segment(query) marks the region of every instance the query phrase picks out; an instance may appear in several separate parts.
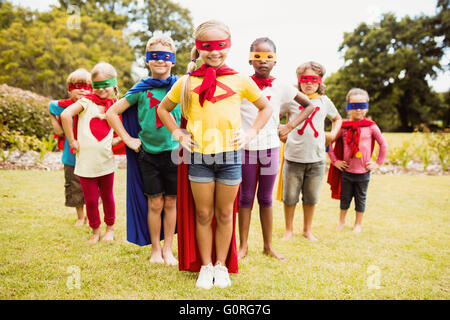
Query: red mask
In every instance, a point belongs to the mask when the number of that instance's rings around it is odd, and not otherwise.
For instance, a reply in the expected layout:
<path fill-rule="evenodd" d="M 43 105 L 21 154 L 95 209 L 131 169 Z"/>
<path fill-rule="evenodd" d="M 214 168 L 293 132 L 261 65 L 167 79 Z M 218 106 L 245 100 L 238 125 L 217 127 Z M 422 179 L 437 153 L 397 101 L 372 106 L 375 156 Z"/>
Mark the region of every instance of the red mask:
<path fill-rule="evenodd" d="M 231 47 L 231 38 L 228 38 L 224 40 L 207 41 L 195 40 L 195 42 L 197 50 L 211 51 L 218 50 L 218 51 Z"/>
<path fill-rule="evenodd" d="M 69 86 L 68 90 L 71 91 L 75 89 L 82 89 L 90 91 L 92 91 L 92 86 L 90 84 L 82 83 L 73 83 Z"/>
<path fill-rule="evenodd" d="M 298 83 L 305 83 L 309 82 L 314 83 L 322 83 L 322 78 L 319 76 L 313 76 L 303 75 L 299 77 L 298 78 Z"/>

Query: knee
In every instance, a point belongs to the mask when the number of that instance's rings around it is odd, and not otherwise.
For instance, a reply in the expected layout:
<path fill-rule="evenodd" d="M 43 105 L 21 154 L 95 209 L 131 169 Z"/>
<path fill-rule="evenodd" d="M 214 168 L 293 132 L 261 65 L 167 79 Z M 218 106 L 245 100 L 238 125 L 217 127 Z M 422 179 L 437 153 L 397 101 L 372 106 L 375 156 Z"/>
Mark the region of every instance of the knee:
<path fill-rule="evenodd" d="M 230 224 L 232 223 L 233 215 L 233 207 L 229 207 L 231 208 L 220 208 L 216 209 L 216 217 L 217 223 L 222 224 Z"/>
<path fill-rule="evenodd" d="M 248 196 L 250 195 L 242 194 L 242 192 L 239 198 L 239 207 L 246 208 L 251 208 L 253 203 L 253 197 Z"/>
<path fill-rule="evenodd" d="M 170 196 L 166 197 L 164 197 L 164 208 L 167 209 L 172 209 L 176 207 L 176 197 Z"/>
<path fill-rule="evenodd" d="M 205 208 L 203 209 L 201 208 L 196 210 L 196 219 L 197 223 L 204 226 L 205 225 L 210 225 L 212 222 L 213 215 L 213 211 L 210 209 Z"/>
<path fill-rule="evenodd" d="M 260 207 L 265 208 L 272 207 L 272 196 L 271 194 L 269 195 L 262 195 L 258 196 L 258 202 Z"/>
<path fill-rule="evenodd" d="M 163 209 L 164 203 L 163 197 L 161 196 L 155 196 L 157 197 L 153 197 L 149 198 L 149 209 L 154 212 L 159 212 Z"/>

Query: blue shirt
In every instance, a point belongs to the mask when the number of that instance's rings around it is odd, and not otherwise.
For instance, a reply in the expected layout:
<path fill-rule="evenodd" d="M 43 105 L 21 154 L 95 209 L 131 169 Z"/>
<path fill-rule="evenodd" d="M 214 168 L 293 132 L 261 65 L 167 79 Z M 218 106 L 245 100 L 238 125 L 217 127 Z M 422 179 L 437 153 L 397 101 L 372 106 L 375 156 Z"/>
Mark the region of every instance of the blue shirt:
<path fill-rule="evenodd" d="M 75 165 L 75 154 L 71 153 L 70 150 L 70 145 L 67 138 L 65 138 L 64 145 L 64 147 L 62 155 L 62 159 L 63 164 L 74 167 Z M 60 114 L 66 109 L 64 108 L 59 106 L 57 100 L 52 100 L 49 105 L 49 109 L 50 113 L 56 116 L 60 116 Z"/>

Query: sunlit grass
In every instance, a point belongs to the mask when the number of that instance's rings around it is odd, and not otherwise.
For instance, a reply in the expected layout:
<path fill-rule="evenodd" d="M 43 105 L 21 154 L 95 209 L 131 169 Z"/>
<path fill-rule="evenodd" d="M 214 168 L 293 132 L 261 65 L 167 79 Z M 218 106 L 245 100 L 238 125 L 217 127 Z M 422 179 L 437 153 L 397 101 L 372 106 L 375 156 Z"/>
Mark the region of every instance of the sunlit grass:
<path fill-rule="evenodd" d="M 139 247 L 126 241 L 125 185 L 125 170 L 116 172 L 115 193 L 117 212 L 115 240 L 112 244 L 100 243 L 92 246 L 85 243 L 90 233 L 89 227 L 73 227 L 76 215 L 73 209 L 64 207 L 63 171 L 0 171 L 0 295 L 0 299 L 450 299 L 450 279 L 449 195 L 450 176 L 391 176 L 373 175 L 369 186 L 367 207 L 362 234 L 354 234 L 351 230 L 355 214 L 349 212 L 346 228 L 339 233 L 335 231 L 338 218 L 338 201 L 330 199 L 328 184 L 324 183 L 313 226 L 313 232 L 321 241 L 314 243 L 301 237 L 302 213 L 298 207 L 295 219 L 295 235 L 291 241 L 285 242 L 279 240 L 285 231 L 282 204 L 274 200 L 274 248 L 289 259 L 285 262 L 277 261 L 262 254 L 262 240 L 257 204 L 254 209 L 249 238 L 249 254 L 239 265 L 239 274 L 231 275 L 232 287 L 224 289 L 199 290 L 194 286 L 197 274 L 178 271 L 177 267 L 149 264 L 150 247 Z M 80 289 L 69 286 L 74 274 L 70 267 L 80 268 Z M 174 249 L 176 254 L 177 247 L 175 238 Z"/>

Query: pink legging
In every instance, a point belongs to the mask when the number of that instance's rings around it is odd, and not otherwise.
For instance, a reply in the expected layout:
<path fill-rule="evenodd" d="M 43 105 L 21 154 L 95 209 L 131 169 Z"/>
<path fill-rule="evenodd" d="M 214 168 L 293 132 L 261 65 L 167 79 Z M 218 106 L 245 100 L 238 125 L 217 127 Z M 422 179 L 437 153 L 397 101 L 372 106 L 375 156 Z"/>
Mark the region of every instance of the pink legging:
<path fill-rule="evenodd" d="M 100 227 L 101 221 L 98 206 L 98 201 L 99 193 L 102 200 L 104 215 L 104 221 L 109 227 L 115 224 L 115 204 L 113 192 L 114 172 L 110 174 L 93 178 L 79 177 L 85 201 L 88 220 L 91 228 L 96 229 Z"/>

